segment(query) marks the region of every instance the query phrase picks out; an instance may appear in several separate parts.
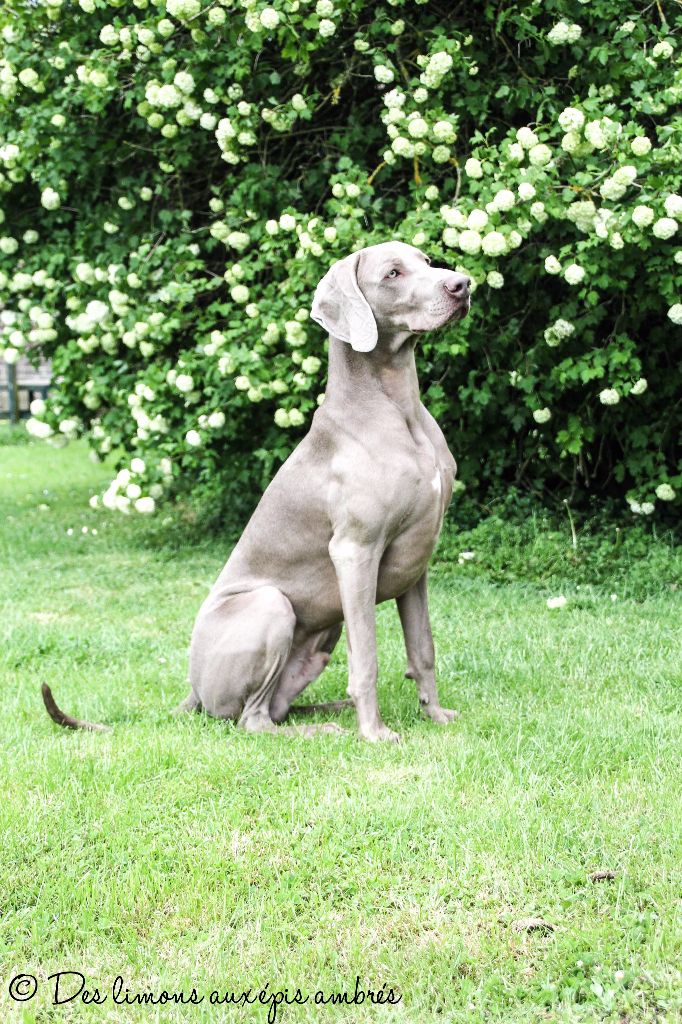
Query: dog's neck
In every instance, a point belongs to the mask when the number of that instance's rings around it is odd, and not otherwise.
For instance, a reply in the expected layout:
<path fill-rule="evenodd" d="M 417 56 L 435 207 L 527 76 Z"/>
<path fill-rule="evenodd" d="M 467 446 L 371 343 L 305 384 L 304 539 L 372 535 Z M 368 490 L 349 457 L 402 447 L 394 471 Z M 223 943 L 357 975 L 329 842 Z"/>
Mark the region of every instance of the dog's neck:
<path fill-rule="evenodd" d="M 356 352 L 349 344 L 331 336 L 329 340 L 329 354 L 328 377 L 325 401 L 357 404 L 358 400 L 366 399 L 372 401 L 382 397 L 387 398 L 399 408 L 408 422 L 418 418 L 420 405 L 419 387 L 414 354 L 415 336 L 404 334 L 398 339 L 380 339 L 375 349 L 369 352 Z"/>

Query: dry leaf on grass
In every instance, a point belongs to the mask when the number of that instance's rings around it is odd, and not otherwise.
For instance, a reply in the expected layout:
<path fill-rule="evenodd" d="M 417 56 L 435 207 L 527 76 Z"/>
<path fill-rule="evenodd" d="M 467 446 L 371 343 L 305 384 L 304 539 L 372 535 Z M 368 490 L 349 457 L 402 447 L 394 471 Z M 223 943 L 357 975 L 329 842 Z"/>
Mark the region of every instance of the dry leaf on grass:
<path fill-rule="evenodd" d="M 598 870 L 591 873 L 588 877 L 592 882 L 608 880 L 613 880 L 616 876 L 616 871 L 609 869 L 602 870 Z"/>

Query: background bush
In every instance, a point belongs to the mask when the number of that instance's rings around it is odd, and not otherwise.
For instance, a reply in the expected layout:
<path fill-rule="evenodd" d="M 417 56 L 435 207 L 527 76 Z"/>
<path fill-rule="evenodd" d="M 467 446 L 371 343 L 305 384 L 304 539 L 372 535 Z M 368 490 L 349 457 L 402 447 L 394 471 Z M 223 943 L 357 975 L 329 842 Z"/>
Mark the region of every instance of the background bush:
<path fill-rule="evenodd" d="M 443 426 L 469 492 L 485 500 L 513 486 L 576 503 L 590 493 L 628 501 L 635 514 L 670 509 L 682 484 L 674 448 L 680 437 L 679 360 L 681 263 L 682 73 L 674 36 L 682 15 L 676 4 L 611 0 L 468 4 L 354 0 L 241 0 L 133 0 L 40 0 L 0 11 L 4 43 L 0 69 L 0 295 L 4 359 L 14 361 L 25 348 L 52 356 L 59 386 L 47 409 L 36 404 L 30 431 L 55 443 L 87 431 L 96 453 L 122 449 L 121 471 L 104 496 L 106 506 L 147 511 L 174 489 L 249 501 L 301 436 L 324 392 L 325 338 L 308 317 L 313 288 L 332 261 L 360 246 L 396 237 L 427 249 L 435 261 L 468 271 L 478 286 L 469 320 L 422 341 L 417 353 L 425 400 Z"/>

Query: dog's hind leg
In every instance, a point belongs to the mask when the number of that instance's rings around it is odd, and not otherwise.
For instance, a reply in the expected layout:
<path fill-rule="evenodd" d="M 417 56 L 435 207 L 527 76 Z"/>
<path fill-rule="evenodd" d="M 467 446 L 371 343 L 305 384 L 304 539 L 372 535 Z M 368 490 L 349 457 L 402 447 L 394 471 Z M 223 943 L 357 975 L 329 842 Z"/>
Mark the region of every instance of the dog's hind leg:
<path fill-rule="evenodd" d="M 184 713 L 191 712 L 200 711 L 202 707 L 200 701 L 192 689 L 188 696 L 176 707 L 170 712 L 173 715 L 180 715 Z"/>
<path fill-rule="evenodd" d="M 270 707 L 270 715 L 274 722 L 282 722 L 290 711 L 321 712 L 339 710 L 344 707 L 352 706 L 352 702 L 338 701 L 315 705 L 292 706 L 292 702 L 310 683 L 317 679 L 327 665 L 341 633 L 341 625 L 337 625 L 297 642 L 295 637 L 288 661 L 282 672 L 272 696 Z"/>
<path fill-rule="evenodd" d="M 308 736 L 321 732 L 343 732 L 334 724 L 284 727 L 277 726 L 271 716 L 271 700 L 290 656 L 296 625 L 296 618 L 291 604 L 285 595 L 274 586 L 264 586 L 251 591 L 228 595 L 206 605 L 199 614 L 193 635 L 190 656 L 190 680 L 193 693 L 208 715 L 236 720 L 240 727 L 250 732 L 264 732 Z"/>
<path fill-rule="evenodd" d="M 262 731 L 275 729 L 269 713 L 270 699 L 278 678 L 288 658 L 296 623 L 294 611 L 287 597 L 272 585 L 208 600 L 199 613 L 192 638 L 190 653 L 190 680 L 193 694 L 209 715 L 235 720 L 248 731 Z"/>

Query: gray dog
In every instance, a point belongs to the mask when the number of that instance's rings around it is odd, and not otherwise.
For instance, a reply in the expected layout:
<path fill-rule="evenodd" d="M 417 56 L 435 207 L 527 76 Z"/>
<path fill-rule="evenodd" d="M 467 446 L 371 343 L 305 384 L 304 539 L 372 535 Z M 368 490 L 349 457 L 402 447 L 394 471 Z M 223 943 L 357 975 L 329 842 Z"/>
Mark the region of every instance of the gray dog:
<path fill-rule="evenodd" d="M 236 720 L 248 731 L 273 731 L 285 719 L 295 698 L 323 671 L 346 623 L 349 664 L 348 693 L 357 711 L 360 735 L 370 741 L 399 739 L 381 720 L 377 699 L 375 604 L 396 598 L 407 650 L 407 676 L 415 680 L 421 707 L 434 722 L 448 723 L 456 714 L 440 705 L 434 674 L 434 651 L 427 604 L 427 568 L 451 495 L 456 466 L 440 429 L 420 401 L 414 354 L 416 335 L 465 317 L 469 309 L 469 278 L 457 272 L 432 268 L 420 250 L 396 241 L 361 249 L 333 265 L 316 289 L 310 316 L 329 333 L 329 369 L 325 401 L 313 417 L 311 429 L 268 486 L 244 532 L 198 614 L 192 635 L 189 672 L 191 693 L 178 710 L 203 710 L 213 716 Z M 86 726 L 61 712 L 46 699 L 49 711 L 60 724 Z M 336 727 L 322 725 L 294 731 L 328 731 Z"/>

